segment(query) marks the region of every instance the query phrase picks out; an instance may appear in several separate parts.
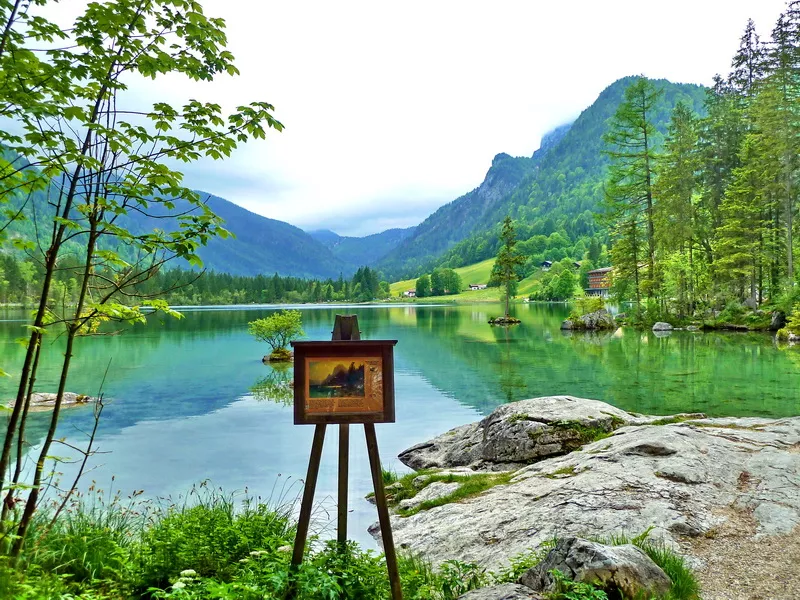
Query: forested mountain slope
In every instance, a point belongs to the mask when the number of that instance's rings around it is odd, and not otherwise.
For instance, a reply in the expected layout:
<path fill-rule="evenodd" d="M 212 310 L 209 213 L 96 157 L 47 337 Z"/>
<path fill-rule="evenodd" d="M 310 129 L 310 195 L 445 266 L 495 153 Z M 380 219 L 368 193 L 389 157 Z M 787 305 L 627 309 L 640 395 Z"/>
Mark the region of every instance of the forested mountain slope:
<path fill-rule="evenodd" d="M 324 230 L 309 231 L 309 235 L 329 248 L 335 257 L 356 267 L 365 265 L 372 266 L 407 238 L 413 234 L 416 228 L 410 227 L 408 228 L 394 228 L 378 233 L 362 237 L 341 236 L 330 230 Z"/>
<path fill-rule="evenodd" d="M 341 274 L 349 276 L 358 268 L 339 259 L 324 245 L 297 227 L 253 213 L 229 201 L 204 192 L 198 192 L 214 213 L 223 218 L 225 228 L 235 235 L 226 239 L 216 238 L 197 251 L 206 269 L 238 275 L 279 274 L 286 276 L 313 278 L 337 278 Z M 34 241 L 49 235 L 52 221 L 53 207 L 48 201 L 47 191 L 38 191 L 26 199 L 20 196 L 10 203 L 9 209 L 22 209 L 25 218 L 11 223 L 6 232 L 11 237 Z M 177 222 L 161 213 L 148 216 L 132 211 L 118 218 L 117 224 L 139 235 L 157 228 L 169 231 L 177 228 Z M 186 209 L 185 203 L 178 201 L 172 214 L 179 214 Z M 176 267 L 189 268 L 188 264 L 175 264 Z M 81 241 L 79 236 L 73 243 Z"/>
<path fill-rule="evenodd" d="M 570 126 L 560 127 L 543 138 L 541 147 L 528 162 L 529 166 L 516 186 L 479 213 L 459 240 L 457 235 L 441 235 L 441 229 L 447 225 L 447 208 L 459 203 L 475 204 L 474 198 L 469 194 L 434 213 L 422 224 L 429 223 L 429 237 L 441 236 L 410 253 L 407 248 L 418 236 L 410 238 L 379 264 L 394 279 L 415 276 L 438 265 L 453 267 L 474 263 L 496 255 L 498 224 L 509 213 L 518 223 L 518 239 L 522 241 L 521 249 L 530 257 L 528 270 L 541 259 L 559 260 L 568 256 L 579 260 L 595 236 L 605 241 L 605 229 L 594 219 L 602 199 L 608 159 L 603 153 L 605 146 L 602 137 L 628 86 L 635 81 L 637 77 L 627 77 L 612 83 Z M 694 111 L 702 114 L 706 88 L 691 84 L 675 84 L 665 80 L 654 80 L 655 85 L 665 91 L 652 117 L 662 138 L 665 133 L 671 112 L 677 102 L 682 101 Z"/>
<path fill-rule="evenodd" d="M 377 266 L 388 278 L 397 279 L 417 275 L 421 268 L 433 258 L 439 256 L 455 243 L 463 239 L 475 231 L 485 219 L 486 215 L 494 213 L 497 205 L 503 203 L 533 167 L 534 162 L 531 158 L 515 157 L 502 153 L 495 156 L 484 180 L 479 187 L 440 208 L 426 219 L 415 229 L 414 233 L 403 241 L 380 261 Z"/>

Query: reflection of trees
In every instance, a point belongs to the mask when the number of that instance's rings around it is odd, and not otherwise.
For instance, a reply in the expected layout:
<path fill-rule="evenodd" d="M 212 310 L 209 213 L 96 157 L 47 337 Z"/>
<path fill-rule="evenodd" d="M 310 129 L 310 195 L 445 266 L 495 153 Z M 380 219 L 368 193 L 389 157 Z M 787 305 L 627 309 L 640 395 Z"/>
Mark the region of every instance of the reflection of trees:
<path fill-rule="evenodd" d="M 293 368 L 288 364 L 277 363 L 269 366 L 269 373 L 255 382 L 249 389 L 257 400 L 271 401 L 278 404 L 291 405 L 293 401 Z"/>

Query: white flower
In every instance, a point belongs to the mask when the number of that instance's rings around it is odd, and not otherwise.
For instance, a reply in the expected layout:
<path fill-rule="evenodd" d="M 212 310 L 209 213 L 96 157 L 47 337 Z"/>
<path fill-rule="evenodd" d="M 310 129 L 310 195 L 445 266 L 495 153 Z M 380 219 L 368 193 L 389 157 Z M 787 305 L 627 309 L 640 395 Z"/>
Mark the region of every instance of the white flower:
<path fill-rule="evenodd" d="M 186 585 L 184 582 L 180 581 L 177 582 L 172 585 L 173 590 L 174 589 L 182 589 L 186 587 Z"/>
<path fill-rule="evenodd" d="M 196 577 L 197 575 L 196 571 L 192 569 L 187 569 L 180 572 L 180 576 L 189 578 L 190 577 Z"/>
<path fill-rule="evenodd" d="M 277 549 L 279 552 L 286 552 L 284 553 L 292 552 L 293 548 L 289 545 L 285 545 L 280 547 Z"/>

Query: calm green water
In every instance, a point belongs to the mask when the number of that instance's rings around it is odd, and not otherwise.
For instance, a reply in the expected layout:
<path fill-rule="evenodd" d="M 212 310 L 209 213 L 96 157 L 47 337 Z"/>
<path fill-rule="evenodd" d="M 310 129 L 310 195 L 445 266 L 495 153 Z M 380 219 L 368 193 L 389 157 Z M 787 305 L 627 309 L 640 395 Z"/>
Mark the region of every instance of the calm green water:
<path fill-rule="evenodd" d="M 397 423 L 377 426 L 383 462 L 401 470 L 395 457 L 402 449 L 485 414 L 503 402 L 545 395 L 569 394 L 603 400 L 630 411 L 659 414 L 701 410 L 713 415 L 787 416 L 800 414 L 800 351 L 778 350 L 768 335 L 675 332 L 666 337 L 627 330 L 605 335 L 568 335 L 558 329 L 568 310 L 564 306 L 522 305 L 515 307 L 523 325 L 508 329 L 489 327 L 486 320 L 500 311 L 492 306 L 301 307 L 307 339 L 329 339 L 335 313 L 356 313 L 365 339 L 395 339 Z M 112 474 L 123 493 L 142 488 L 151 497 L 179 494 L 205 478 L 229 491 L 246 489 L 262 496 L 276 495 L 288 480 L 288 496 L 299 493 L 296 481 L 305 475 L 313 428 L 293 425 L 290 406 L 256 397 L 274 391 L 292 372 L 277 373 L 259 361 L 267 349 L 247 335 L 246 322 L 273 312 L 272 306 L 185 311 L 185 320 L 154 318 L 148 325 L 129 328 L 123 335 L 79 340 L 68 390 L 94 395 L 110 361 L 104 392 L 112 400 L 104 413 L 99 435 L 99 449 L 90 478 L 109 486 Z M 365 529 L 375 518 L 372 507 L 361 499 L 371 486 L 364 442 L 357 429 L 352 433 L 351 488 L 351 537 L 369 543 Z M 23 351 L 13 340 L 23 334 L 21 311 L 0 311 L 0 366 L 13 373 L 18 370 Z M 331 510 L 336 487 L 335 428 L 329 428 L 317 496 Z M 65 412 L 58 434 L 77 444 L 91 423 L 92 410 L 82 407 Z M 54 391 L 62 343 L 50 341 L 37 385 L 40 391 Z M 44 435 L 45 419 L 39 415 L 30 428 L 30 443 L 38 444 Z M 0 398 L 12 396 L 13 381 L 0 381 Z M 61 446 L 51 453 L 62 456 L 70 453 Z M 260 382 L 263 393 L 254 395 L 250 390 Z M 67 476 L 75 468 L 65 464 L 63 470 Z"/>

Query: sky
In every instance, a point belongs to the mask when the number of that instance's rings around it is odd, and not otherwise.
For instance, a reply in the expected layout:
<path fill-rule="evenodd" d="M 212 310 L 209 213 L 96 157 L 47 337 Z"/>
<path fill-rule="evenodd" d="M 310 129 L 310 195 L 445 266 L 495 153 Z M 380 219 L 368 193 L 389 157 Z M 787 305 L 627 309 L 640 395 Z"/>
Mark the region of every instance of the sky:
<path fill-rule="evenodd" d="M 709 85 L 715 73 L 727 73 L 748 18 L 753 19 L 762 38 L 767 38 L 785 4 L 784 0 L 637 0 L 419 1 L 203 0 L 205 14 L 226 19 L 229 45 L 242 74 L 205 84 L 174 77 L 134 83 L 130 91 L 144 102 L 181 102 L 190 98 L 217 102 L 228 108 L 254 100 L 270 102 L 286 130 L 240 147 L 230 159 L 183 166 L 186 185 L 218 195 L 259 214 L 307 229 L 330 229 L 342 235 L 366 235 L 390 228 L 416 225 L 437 208 L 479 186 L 495 154 L 531 155 L 547 131 L 575 119 L 609 85 L 623 76 L 636 75 Z"/>

